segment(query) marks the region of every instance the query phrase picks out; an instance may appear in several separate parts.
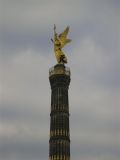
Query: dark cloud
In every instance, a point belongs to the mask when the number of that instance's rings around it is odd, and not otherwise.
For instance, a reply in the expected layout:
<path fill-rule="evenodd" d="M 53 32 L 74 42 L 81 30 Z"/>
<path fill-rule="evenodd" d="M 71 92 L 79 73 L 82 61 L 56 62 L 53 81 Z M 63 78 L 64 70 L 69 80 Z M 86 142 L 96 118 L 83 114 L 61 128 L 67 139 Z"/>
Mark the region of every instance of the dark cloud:
<path fill-rule="evenodd" d="M 32 143 L 29 139 L 28 143 L 24 138 L 24 141 L 20 142 L 22 141 L 18 141 L 16 142 L 13 138 L 12 140 L 14 141 L 10 141 L 10 143 L 8 139 L 6 143 L 4 139 L 4 144 L 3 142 L 1 147 L 0 145 L 0 153 L 2 160 L 19 160 L 23 159 L 26 160 L 30 159 L 28 160 L 36 159 L 34 160 L 43 159 L 43 160 L 48 157 L 46 153 L 48 153 L 48 147 L 46 139 L 43 144 L 42 142 L 41 144 L 41 141 L 33 142 Z"/>

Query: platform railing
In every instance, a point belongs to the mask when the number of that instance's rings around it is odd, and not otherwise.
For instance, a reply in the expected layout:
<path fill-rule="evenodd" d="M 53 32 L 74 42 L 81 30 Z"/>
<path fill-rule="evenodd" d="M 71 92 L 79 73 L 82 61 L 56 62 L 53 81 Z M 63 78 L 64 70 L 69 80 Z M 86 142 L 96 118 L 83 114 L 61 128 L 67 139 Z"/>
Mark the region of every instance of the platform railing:
<path fill-rule="evenodd" d="M 64 74 L 70 76 L 71 72 L 70 74 L 70 68 L 65 66 L 53 66 L 55 67 L 51 67 L 49 70 L 49 76 L 51 76 L 55 74 Z"/>

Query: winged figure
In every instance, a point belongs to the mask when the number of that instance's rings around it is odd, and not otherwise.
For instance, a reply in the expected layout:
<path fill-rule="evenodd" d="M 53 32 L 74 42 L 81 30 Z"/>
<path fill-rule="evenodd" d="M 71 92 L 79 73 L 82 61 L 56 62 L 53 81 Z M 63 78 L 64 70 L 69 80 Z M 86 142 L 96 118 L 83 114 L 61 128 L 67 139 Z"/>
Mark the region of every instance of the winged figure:
<path fill-rule="evenodd" d="M 67 39 L 67 36 L 69 31 L 69 27 L 66 28 L 62 33 L 58 35 L 56 32 L 56 27 L 54 24 L 54 39 L 55 40 L 51 39 L 54 44 L 54 50 L 56 58 L 58 63 L 64 63 L 62 64 L 67 63 L 67 58 L 65 54 L 63 53 L 62 48 L 68 43 L 72 41 L 69 39 Z"/>

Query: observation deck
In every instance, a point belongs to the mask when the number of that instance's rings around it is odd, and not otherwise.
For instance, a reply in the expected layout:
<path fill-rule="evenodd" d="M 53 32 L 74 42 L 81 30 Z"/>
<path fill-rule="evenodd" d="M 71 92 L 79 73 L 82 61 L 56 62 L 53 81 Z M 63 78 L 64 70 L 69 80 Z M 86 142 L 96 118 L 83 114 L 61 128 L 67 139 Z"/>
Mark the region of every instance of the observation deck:
<path fill-rule="evenodd" d="M 49 69 L 49 77 L 53 75 L 55 75 L 59 74 L 60 75 L 61 74 L 69 76 L 71 75 L 70 70 L 70 68 L 65 66 L 64 64 L 58 64 L 54 66 Z"/>

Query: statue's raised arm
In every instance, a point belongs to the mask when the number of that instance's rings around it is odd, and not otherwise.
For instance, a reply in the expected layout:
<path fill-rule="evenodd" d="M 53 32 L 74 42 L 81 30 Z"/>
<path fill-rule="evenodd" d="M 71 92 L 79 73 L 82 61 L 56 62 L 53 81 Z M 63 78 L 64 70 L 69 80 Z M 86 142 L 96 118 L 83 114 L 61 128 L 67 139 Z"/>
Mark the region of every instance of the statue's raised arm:
<path fill-rule="evenodd" d="M 56 25 L 54 25 L 54 39 L 51 39 L 54 44 L 54 50 L 56 58 L 58 63 L 64 63 L 62 64 L 67 63 L 67 59 L 65 54 L 63 53 L 62 49 L 67 43 L 71 42 L 71 40 L 66 38 L 68 37 L 67 36 L 69 31 L 69 27 L 66 28 L 62 33 L 58 35 L 56 32 Z"/>

